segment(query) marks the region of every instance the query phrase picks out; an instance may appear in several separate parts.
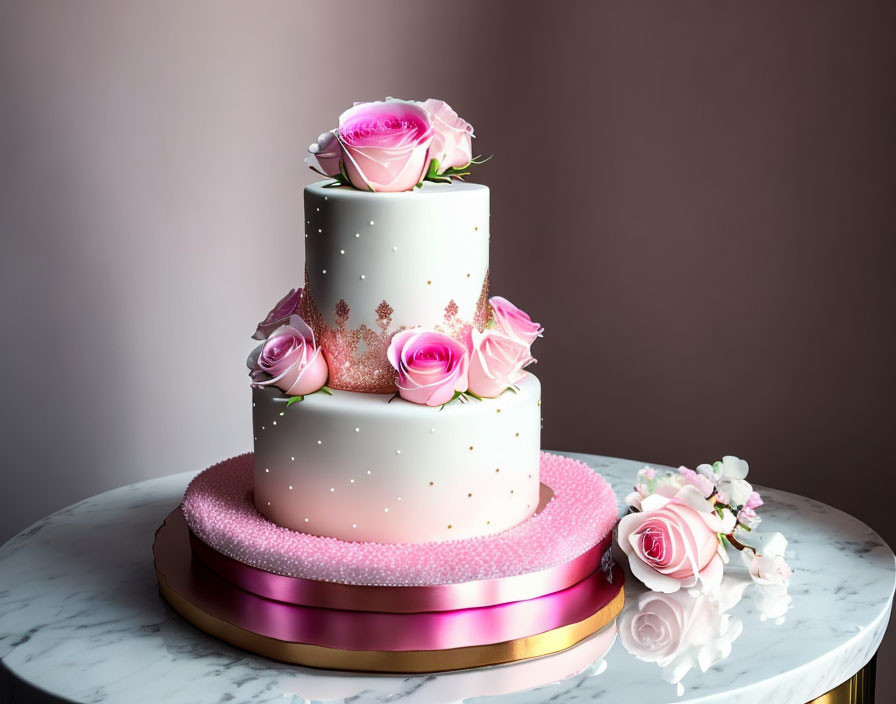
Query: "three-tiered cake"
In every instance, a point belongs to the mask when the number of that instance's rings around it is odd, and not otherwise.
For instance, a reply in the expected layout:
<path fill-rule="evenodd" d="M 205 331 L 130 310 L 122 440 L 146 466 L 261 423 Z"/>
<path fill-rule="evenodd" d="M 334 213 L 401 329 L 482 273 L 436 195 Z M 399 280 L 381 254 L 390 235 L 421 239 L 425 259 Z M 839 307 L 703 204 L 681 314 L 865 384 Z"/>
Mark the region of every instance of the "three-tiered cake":
<path fill-rule="evenodd" d="M 206 469 L 189 485 L 182 508 L 171 515 L 156 539 L 156 560 L 162 592 L 187 619 L 232 643 L 282 660 L 325 667 L 412 672 L 462 668 L 526 658 L 565 649 L 609 624 L 622 605 L 621 578 L 607 557 L 617 503 L 607 483 L 580 462 L 540 452 L 541 405 L 539 380 L 523 369 L 533 361 L 529 350 L 542 329 L 505 298 L 489 298 L 489 190 L 460 180 L 471 163 L 471 128 L 441 101 L 389 101 L 356 105 L 311 147 L 317 169 L 330 178 L 305 188 L 305 284 L 286 295 L 257 327 L 258 346 L 250 357 L 255 452 Z"/>

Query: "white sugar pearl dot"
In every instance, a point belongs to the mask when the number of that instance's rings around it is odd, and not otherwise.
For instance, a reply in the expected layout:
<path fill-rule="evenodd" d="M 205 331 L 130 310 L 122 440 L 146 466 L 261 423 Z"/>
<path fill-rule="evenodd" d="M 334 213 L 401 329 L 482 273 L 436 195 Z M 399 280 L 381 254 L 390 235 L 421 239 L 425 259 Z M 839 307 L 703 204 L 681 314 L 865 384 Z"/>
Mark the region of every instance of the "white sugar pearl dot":
<path fill-rule="evenodd" d="M 356 238 L 360 238 L 360 233 L 356 233 L 355 236 Z"/>
<path fill-rule="evenodd" d="M 291 485 L 289 485 L 288 489 L 291 490 L 293 490 L 293 486 Z"/>
<path fill-rule="evenodd" d="M 270 472 L 269 468 L 265 468 L 265 472 L 268 473 Z"/>
<path fill-rule="evenodd" d="M 322 229 L 320 227 L 318 230 L 318 233 L 322 233 Z"/>
<path fill-rule="evenodd" d="M 431 433 L 435 433 L 436 431 L 436 429 L 435 428 L 431 428 Z"/>
<path fill-rule="evenodd" d="M 327 272 L 326 268 L 325 270 L 324 268 L 322 271 L 323 274 L 326 274 Z"/>
<path fill-rule="evenodd" d="M 358 427 L 357 427 L 353 430 L 357 433 L 360 432 L 360 428 Z"/>
<path fill-rule="evenodd" d="M 295 461 L 295 457 L 293 456 L 291 456 L 291 461 Z"/>
<path fill-rule="evenodd" d="M 367 470 L 368 471 L 366 472 L 369 476 L 372 473 L 371 470 Z"/>
<path fill-rule="evenodd" d="M 385 509 L 384 507 L 384 512 L 388 512 L 389 510 L 387 506 Z"/>
<path fill-rule="evenodd" d="M 392 251 L 394 252 L 398 251 L 398 246 L 393 246 Z"/>
<path fill-rule="evenodd" d="M 317 444 L 320 445 L 322 445 L 322 441 L 321 440 L 317 440 Z"/>
<path fill-rule="evenodd" d="M 345 250 L 343 249 L 341 249 L 340 252 L 341 255 L 344 255 L 345 254 Z"/>
<path fill-rule="evenodd" d="M 357 528 L 357 524 L 352 524 L 353 529 L 354 528 Z"/>
<path fill-rule="evenodd" d="M 265 428 L 265 426 L 262 426 L 261 429 L 264 430 Z"/>
<path fill-rule="evenodd" d="M 328 200 L 328 196 L 324 196 L 324 200 L 326 201 Z"/>
<path fill-rule="evenodd" d="M 402 500 L 402 497 L 398 496 L 400 497 L 397 497 L 397 500 L 400 501 Z"/>
<path fill-rule="evenodd" d="M 270 507 L 271 503 L 269 500 L 267 503 L 268 507 L 269 505 Z"/>
<path fill-rule="evenodd" d="M 280 412 L 279 414 L 281 417 L 285 415 L 285 412 Z"/>
<path fill-rule="evenodd" d="M 318 207 L 316 207 L 316 211 L 319 212 L 320 212 L 320 208 Z"/>
<path fill-rule="evenodd" d="M 375 223 L 372 219 L 369 223 L 372 227 Z"/>
<path fill-rule="evenodd" d="M 277 425 L 277 421 L 276 420 L 272 422 L 273 425 Z"/>
<path fill-rule="evenodd" d="M 360 277 L 361 280 L 365 280 L 366 278 L 367 277 L 363 274 L 361 274 Z"/>
<path fill-rule="evenodd" d="M 355 483 L 355 479 L 350 479 L 350 483 L 353 483 L 351 484 Z"/>
<path fill-rule="evenodd" d="M 398 448 L 395 452 L 396 455 L 400 455 L 401 454 L 401 450 L 399 449 Z"/>
<path fill-rule="evenodd" d="M 335 492 L 335 488 L 333 487 L 331 487 L 330 490 L 331 492 Z"/>
<path fill-rule="evenodd" d="M 309 522 L 309 518 L 305 517 L 307 518 L 304 518 L 305 523 L 306 522 Z"/>

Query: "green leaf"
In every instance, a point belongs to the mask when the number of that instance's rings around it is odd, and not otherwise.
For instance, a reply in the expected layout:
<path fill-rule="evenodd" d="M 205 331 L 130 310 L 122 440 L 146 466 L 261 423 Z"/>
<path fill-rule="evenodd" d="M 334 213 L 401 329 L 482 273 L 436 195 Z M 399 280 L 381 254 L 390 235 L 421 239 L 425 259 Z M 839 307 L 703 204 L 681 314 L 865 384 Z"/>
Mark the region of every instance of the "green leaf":
<path fill-rule="evenodd" d="M 321 393 L 332 396 L 333 394 L 332 389 L 331 389 L 325 385 L 318 391 Z"/>
<path fill-rule="evenodd" d="M 286 405 L 286 408 L 288 408 L 295 403 L 304 400 L 304 396 L 299 395 L 301 396 L 294 396 L 290 398 Z"/>
<path fill-rule="evenodd" d="M 400 396 L 400 392 L 395 392 L 390 398 L 387 402 L 387 403 L 391 403 L 394 400 Z"/>

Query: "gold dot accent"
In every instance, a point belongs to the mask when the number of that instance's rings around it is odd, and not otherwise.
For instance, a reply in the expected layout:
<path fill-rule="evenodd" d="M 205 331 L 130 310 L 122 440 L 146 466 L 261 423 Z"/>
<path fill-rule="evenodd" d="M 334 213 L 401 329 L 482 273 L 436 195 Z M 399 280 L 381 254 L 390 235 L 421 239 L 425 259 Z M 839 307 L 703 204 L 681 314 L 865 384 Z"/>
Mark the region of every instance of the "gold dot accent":
<path fill-rule="evenodd" d="M 466 275 L 466 278 L 470 278 L 471 276 L 470 272 L 469 274 L 468 272 Z"/>
<path fill-rule="evenodd" d="M 541 407 L 541 401 L 540 398 L 537 402 L 537 406 Z"/>
<path fill-rule="evenodd" d="M 486 522 L 486 525 L 490 525 L 491 521 L 490 520 Z"/>
<path fill-rule="evenodd" d="M 519 437 L 520 435 L 520 434 L 518 431 L 516 434 L 515 432 L 515 437 Z"/>
<path fill-rule="evenodd" d="M 452 525 L 450 524 L 448 524 L 447 528 L 450 529 L 452 529 Z"/>
<path fill-rule="evenodd" d="M 467 497 L 468 495 L 468 497 L 472 497 L 472 493 L 468 493 Z"/>
<path fill-rule="evenodd" d="M 514 491 L 512 488 L 510 491 L 511 495 L 512 493 L 513 495 Z"/>
<path fill-rule="evenodd" d="M 433 480 L 432 482 L 431 480 L 429 483 L 430 486 L 433 486 L 434 484 Z"/>
<path fill-rule="evenodd" d="M 431 279 L 430 281 L 429 279 L 427 282 L 427 285 L 431 285 L 432 283 Z"/>
<path fill-rule="evenodd" d="M 495 472 L 497 473 L 500 472 L 500 468 L 496 468 Z"/>
<path fill-rule="evenodd" d="M 500 407 L 499 409 L 496 409 L 497 414 L 498 413 L 502 412 L 501 411 Z"/>
<path fill-rule="evenodd" d="M 474 226 L 474 231 L 478 231 L 478 226 Z"/>
<path fill-rule="evenodd" d="M 470 451 L 473 451 L 474 450 L 474 446 L 471 445 L 469 448 Z"/>

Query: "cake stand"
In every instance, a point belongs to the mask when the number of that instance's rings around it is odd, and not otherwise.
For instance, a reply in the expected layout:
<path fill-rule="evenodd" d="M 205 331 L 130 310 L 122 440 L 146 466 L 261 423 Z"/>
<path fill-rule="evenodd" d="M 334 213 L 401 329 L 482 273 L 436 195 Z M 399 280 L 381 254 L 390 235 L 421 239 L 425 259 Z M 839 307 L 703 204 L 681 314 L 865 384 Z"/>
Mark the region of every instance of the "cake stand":
<path fill-rule="evenodd" d="M 192 474 L 179 474 L 135 484 L 93 497 L 42 519 L 0 548 L 0 702 L 81 702 L 141 704 L 219 702 L 458 702 L 485 697 L 491 702 L 585 701 L 726 704 L 800 704 L 825 695 L 824 704 L 870 701 L 871 665 L 888 623 L 896 575 L 893 553 L 875 532 L 843 512 L 792 494 L 765 489 L 763 513 L 768 530 L 782 530 L 790 540 L 788 559 L 796 572 L 790 588 L 794 603 L 782 622 L 761 619 L 755 601 L 746 597 L 728 612 L 744 624 L 728 655 L 703 672 L 694 669 L 682 678 L 683 693 L 663 678 L 663 668 L 633 656 L 610 627 L 566 651 L 520 663 L 423 676 L 339 674 L 277 662 L 231 646 L 192 627 L 160 597 L 149 546 L 161 520 L 178 505 Z M 578 456 L 608 479 L 619 497 L 624 495 L 641 463 L 593 456 Z M 633 579 L 626 582 L 626 608 L 616 622 L 623 625 L 629 608 L 637 608 L 641 597 Z"/>

